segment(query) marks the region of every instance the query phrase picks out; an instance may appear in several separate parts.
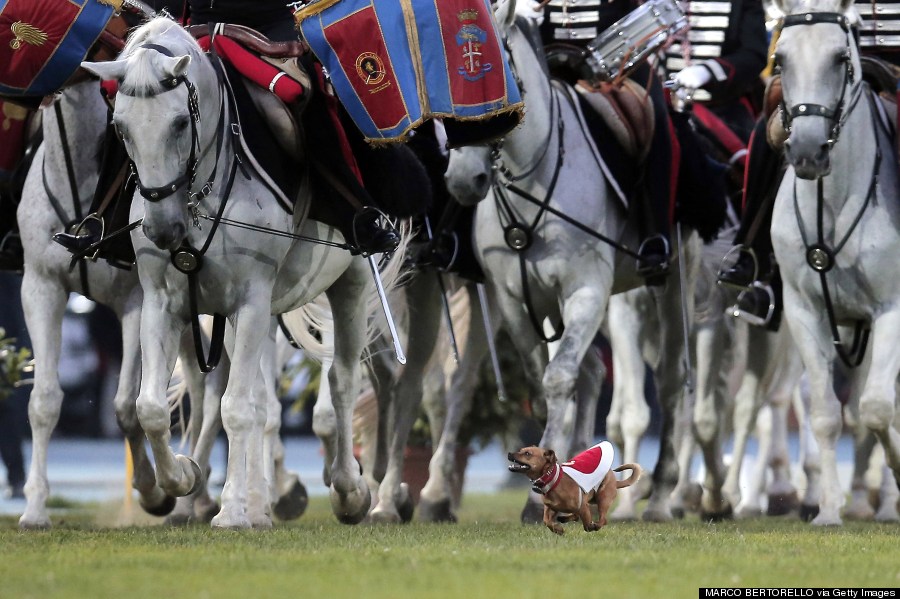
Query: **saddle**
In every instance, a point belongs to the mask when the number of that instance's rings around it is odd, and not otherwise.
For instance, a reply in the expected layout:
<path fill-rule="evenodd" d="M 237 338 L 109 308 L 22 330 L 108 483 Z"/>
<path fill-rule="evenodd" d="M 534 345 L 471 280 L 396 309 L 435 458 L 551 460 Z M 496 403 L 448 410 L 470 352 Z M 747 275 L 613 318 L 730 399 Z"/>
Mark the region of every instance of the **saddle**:
<path fill-rule="evenodd" d="M 655 117 L 651 100 L 646 90 L 633 80 L 625 78 L 610 83 L 606 82 L 591 83 L 595 78 L 585 61 L 585 51 L 581 48 L 567 44 L 553 44 L 546 47 L 548 66 L 552 75 L 574 86 L 575 88 L 612 131 L 616 140 L 629 157 L 643 160 L 649 150 L 655 126 Z"/>
<path fill-rule="evenodd" d="M 304 156 L 300 141 L 298 118 L 306 104 L 311 88 L 311 79 L 297 60 L 308 51 L 303 42 L 272 42 L 254 30 L 246 27 L 228 24 L 187 26 L 187 30 L 194 36 L 206 51 L 213 47 L 218 55 L 240 74 L 242 83 L 254 106 L 272 133 L 279 147 L 295 160 L 300 160 Z"/>

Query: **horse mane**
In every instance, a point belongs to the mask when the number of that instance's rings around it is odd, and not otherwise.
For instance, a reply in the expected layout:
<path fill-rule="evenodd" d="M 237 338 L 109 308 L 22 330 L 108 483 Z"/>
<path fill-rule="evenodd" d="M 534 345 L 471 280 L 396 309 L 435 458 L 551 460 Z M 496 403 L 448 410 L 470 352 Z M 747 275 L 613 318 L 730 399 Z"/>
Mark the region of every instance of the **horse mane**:
<path fill-rule="evenodd" d="M 156 54 L 143 47 L 146 43 L 153 43 L 170 49 L 175 56 L 189 55 L 193 60 L 201 60 L 204 54 L 199 45 L 189 33 L 176 22 L 165 16 L 153 18 L 133 31 L 121 54 L 121 60 L 128 60 L 128 69 L 120 85 L 123 90 L 131 92 L 138 91 L 151 94 L 162 92 L 161 76 L 152 58 Z"/>

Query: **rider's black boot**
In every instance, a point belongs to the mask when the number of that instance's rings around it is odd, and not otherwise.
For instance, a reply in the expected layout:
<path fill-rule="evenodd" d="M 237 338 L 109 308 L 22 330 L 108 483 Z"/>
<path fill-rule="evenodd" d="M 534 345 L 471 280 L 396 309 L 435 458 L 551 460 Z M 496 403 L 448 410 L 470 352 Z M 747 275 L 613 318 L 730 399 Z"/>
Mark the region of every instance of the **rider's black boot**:
<path fill-rule="evenodd" d="M 357 250 L 364 254 L 389 253 L 394 251 L 400 243 L 400 237 L 396 231 L 391 228 L 385 228 L 379 223 L 380 214 L 377 210 L 366 208 L 354 216 L 353 225 L 353 243 Z"/>
<path fill-rule="evenodd" d="M 64 232 L 58 233 L 53 236 L 53 240 L 68 250 L 71 254 L 79 254 L 86 250 L 92 245 L 101 240 L 103 232 L 99 219 L 89 218 L 84 221 L 75 233 Z"/>
<path fill-rule="evenodd" d="M 746 289 L 752 285 L 759 277 L 758 266 L 753 254 L 749 251 L 740 248 L 737 261 L 731 266 L 719 271 L 717 278 L 718 284 L 724 286 L 742 290 Z"/>

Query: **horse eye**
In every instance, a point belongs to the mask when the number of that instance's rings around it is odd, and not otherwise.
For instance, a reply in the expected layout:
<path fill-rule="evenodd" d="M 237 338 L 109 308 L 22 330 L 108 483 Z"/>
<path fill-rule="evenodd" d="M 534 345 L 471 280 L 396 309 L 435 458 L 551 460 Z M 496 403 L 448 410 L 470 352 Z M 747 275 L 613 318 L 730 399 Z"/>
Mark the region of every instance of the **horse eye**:
<path fill-rule="evenodd" d="M 175 119 L 172 126 L 175 131 L 180 132 L 184 131 L 188 126 L 189 120 L 186 116 L 182 116 Z"/>
<path fill-rule="evenodd" d="M 850 61 L 850 55 L 849 51 L 845 51 L 839 52 L 836 57 L 836 61 L 838 64 L 845 63 Z"/>

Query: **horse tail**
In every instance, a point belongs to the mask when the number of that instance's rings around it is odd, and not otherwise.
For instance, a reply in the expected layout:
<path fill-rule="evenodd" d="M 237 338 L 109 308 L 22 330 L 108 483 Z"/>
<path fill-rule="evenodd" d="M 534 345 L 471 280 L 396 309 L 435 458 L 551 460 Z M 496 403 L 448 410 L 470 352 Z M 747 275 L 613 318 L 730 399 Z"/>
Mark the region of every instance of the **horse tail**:
<path fill-rule="evenodd" d="M 626 463 L 614 469 L 614 472 L 621 472 L 628 469 L 632 470 L 632 474 L 626 479 L 620 481 L 616 480 L 616 488 L 619 489 L 631 486 L 637 482 L 641 478 L 643 471 L 642 467 L 635 463 Z"/>
<path fill-rule="evenodd" d="M 322 294 L 313 301 L 282 315 L 284 325 L 294 342 L 303 349 L 307 356 L 319 362 L 330 362 L 333 358 L 333 341 L 334 325 L 332 313 L 326 296 Z M 385 293 L 389 295 L 402 284 L 410 271 L 405 267 L 408 247 L 412 237 L 412 224 L 408 221 L 402 221 L 398 227 L 401 240 L 398 247 L 388 261 L 379 268 Z M 378 338 L 387 332 L 386 321 L 382 315 L 382 304 L 377 294 L 372 293 L 367 300 L 366 307 L 367 328 L 366 341 L 367 349 Z M 404 330 L 399 324 L 405 320 L 406 309 L 402 302 L 391 302 L 392 312 L 395 304 L 399 307 L 394 317 L 398 322 L 398 329 Z"/>

